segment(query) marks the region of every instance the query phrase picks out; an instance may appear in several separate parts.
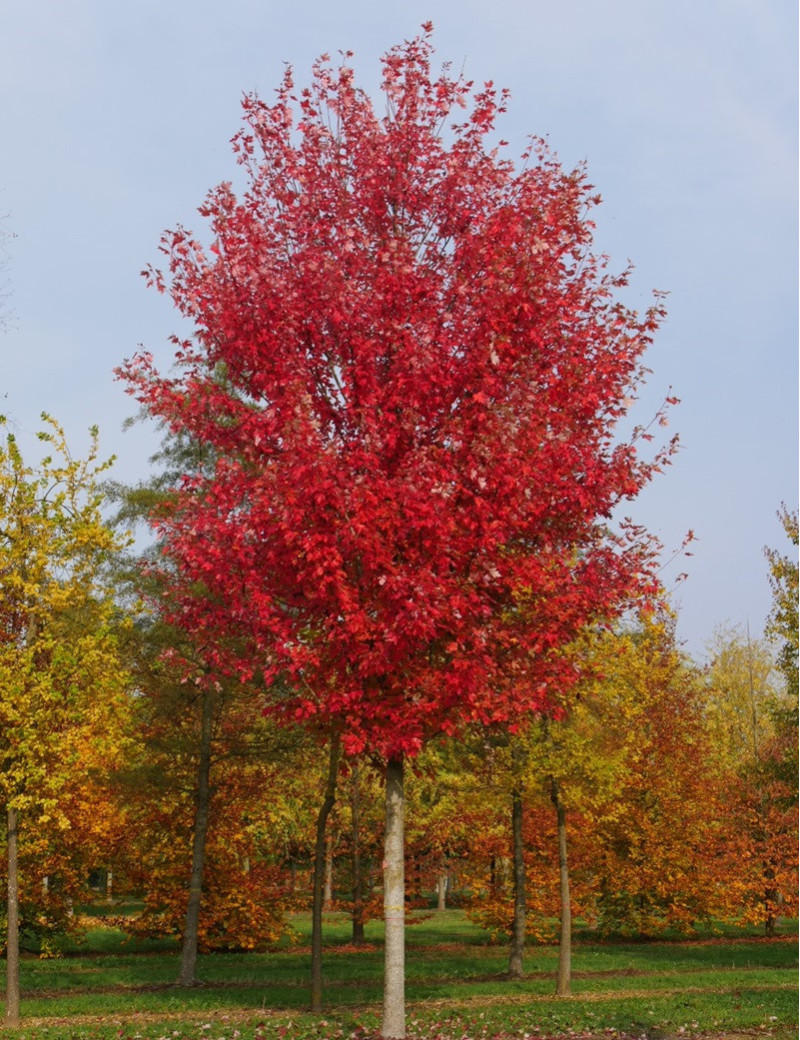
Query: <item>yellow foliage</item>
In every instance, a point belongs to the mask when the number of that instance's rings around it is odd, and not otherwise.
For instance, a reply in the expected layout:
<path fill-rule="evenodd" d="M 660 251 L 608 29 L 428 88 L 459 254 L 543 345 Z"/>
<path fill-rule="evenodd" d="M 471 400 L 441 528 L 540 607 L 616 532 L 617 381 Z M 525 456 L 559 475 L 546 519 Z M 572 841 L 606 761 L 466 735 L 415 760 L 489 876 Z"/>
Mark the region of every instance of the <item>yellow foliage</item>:
<path fill-rule="evenodd" d="M 106 578 L 107 563 L 121 543 L 102 519 L 98 481 L 110 463 L 98 460 L 97 433 L 93 430 L 89 453 L 85 460 L 73 458 L 60 425 L 44 415 L 45 429 L 38 435 L 48 454 L 35 465 L 26 464 L 12 432 L 0 444 L 0 762 L 0 803 L 20 812 L 22 927 L 44 934 L 51 930 L 58 900 L 52 888 L 47 895 L 43 878 L 58 874 L 58 893 L 74 891 L 80 873 L 65 837 L 75 821 L 70 802 L 83 779 L 87 746 L 109 746 L 115 738 L 116 709 L 125 684 L 114 632 L 114 611 Z M 36 847 L 37 836 L 46 839 L 46 847 Z"/>

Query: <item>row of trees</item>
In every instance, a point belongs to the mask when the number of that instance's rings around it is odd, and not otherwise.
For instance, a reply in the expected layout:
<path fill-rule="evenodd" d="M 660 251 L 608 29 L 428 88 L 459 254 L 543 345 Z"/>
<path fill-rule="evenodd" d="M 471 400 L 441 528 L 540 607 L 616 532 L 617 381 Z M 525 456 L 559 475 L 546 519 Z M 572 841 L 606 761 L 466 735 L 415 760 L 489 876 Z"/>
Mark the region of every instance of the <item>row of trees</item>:
<path fill-rule="evenodd" d="M 600 637 L 590 650 L 603 673 L 580 684 L 571 714 L 560 721 L 541 720 L 514 737 L 482 728 L 456 741 L 433 742 L 418 758 L 408 780 L 410 893 L 427 905 L 430 892 L 440 889 L 461 900 L 490 927 L 509 935 L 513 918 L 513 820 L 515 800 L 521 803 L 529 936 L 547 936 L 559 909 L 558 808 L 562 806 L 569 835 L 572 903 L 604 931 L 653 936 L 667 928 L 687 929 L 711 917 L 763 922 L 768 935 L 778 912 L 793 913 L 796 862 L 793 788 L 780 777 L 792 752 L 791 734 L 779 730 L 785 703 L 767 644 L 722 631 L 715 642 L 713 665 L 697 669 L 676 650 L 668 621 L 649 621 L 630 630 Z M 315 822 L 325 789 L 328 755 L 297 735 L 298 744 L 259 763 L 228 753 L 213 818 L 218 829 L 220 878 L 249 876 L 259 864 L 263 894 L 308 900 L 315 847 Z M 353 853 L 363 862 L 367 894 L 381 881 L 371 870 L 379 863 L 382 827 L 377 769 L 368 763 L 344 760 L 338 800 L 328 820 L 326 859 L 334 877 L 332 888 L 354 910 Z M 235 923 L 217 937 L 202 939 L 206 948 L 268 943 L 271 936 Z M 171 926 L 178 933 L 184 926 L 186 861 L 171 864 L 175 908 Z M 158 892 L 140 927 L 160 935 L 165 898 Z M 377 912 L 362 893 L 362 915 Z M 209 904 L 205 909 L 205 934 L 214 918 Z M 221 908 L 214 926 L 225 928 L 225 910 Z M 188 806 L 183 815 L 183 834 L 189 830 Z M 167 803 L 170 784 L 157 801 Z M 265 804 L 263 789 L 275 792 Z M 142 815 L 151 815 L 147 797 Z"/>
<path fill-rule="evenodd" d="M 286 931 L 288 913 L 310 905 L 315 862 L 319 902 L 351 912 L 354 942 L 364 941 L 364 923 L 380 914 L 383 819 L 378 755 L 331 756 L 319 733 L 275 722 L 253 708 L 257 688 L 235 680 L 220 681 L 184 634 L 133 597 L 137 590 L 153 603 L 152 573 L 124 562 L 120 541 L 101 520 L 96 449 L 85 463 L 71 458 L 58 425 L 51 422 L 45 440 L 52 453 L 37 469 L 25 465 L 11 435 L 2 454 L 5 509 L 2 526 L 7 638 L 3 645 L 3 793 L 6 806 L 7 926 L 42 953 L 57 950 L 59 937 L 79 926 L 70 908 L 86 898 L 89 877 L 110 898 L 126 893 L 144 894 L 145 910 L 122 923 L 133 935 L 178 936 L 184 943 L 179 981 L 193 984 L 197 950 L 266 949 Z M 478 726 L 428 744 L 407 780 L 410 824 L 406 846 L 410 905 L 459 903 L 478 921 L 511 941 L 509 972 L 521 975 L 525 941 L 552 941 L 560 916 L 563 959 L 559 990 L 568 993 L 569 926 L 561 914 L 569 909 L 605 932 L 651 936 L 717 919 L 762 923 L 770 936 L 778 916 L 796 914 L 797 864 L 797 629 L 791 613 L 796 598 L 797 566 L 787 554 L 767 552 L 775 602 L 764 639 L 725 629 L 715 635 L 706 667 L 697 666 L 676 647 L 670 615 L 647 615 L 608 631 L 587 631 L 571 650 L 582 662 L 582 678 L 570 693 L 569 710 L 541 717 L 512 734 L 500 727 Z M 160 491 L 150 487 L 125 496 L 129 511 Z M 13 940 L 8 943 L 9 996 L 13 991 L 17 960 Z M 781 515 L 792 543 L 797 541 L 797 516 Z"/>
<path fill-rule="evenodd" d="M 403 970 L 406 860 L 414 866 L 410 889 L 422 891 L 432 867 L 443 892 L 454 871 L 473 911 L 498 928 L 514 923 L 510 972 L 521 973 L 523 935 L 550 905 L 530 866 L 545 813 L 555 822 L 566 987 L 570 883 L 583 911 L 600 922 L 647 929 L 717 911 L 710 891 L 725 887 L 725 784 L 745 773 L 737 707 L 717 711 L 709 683 L 679 654 L 660 606 L 658 547 L 643 529 L 615 517 L 670 459 L 675 441 L 648 453 L 649 428 L 624 428 L 645 371 L 643 357 L 662 316 L 660 298 L 641 316 L 619 300 L 628 276 L 612 276 L 591 248 L 593 192 L 582 169 L 566 173 L 541 142 L 532 142 L 518 170 L 491 141 L 505 95 L 431 70 L 430 28 L 383 58 L 384 117 L 378 116 L 347 65 L 316 64 L 311 87 L 297 93 L 289 71 L 272 105 L 250 96 L 234 147 L 246 183 L 238 196 L 229 182 L 212 191 L 201 211 L 212 227 L 209 246 L 180 227 L 163 238 L 169 271 L 147 274 L 194 326 L 191 339 L 176 342 L 176 373 L 164 377 L 144 353 L 119 370 L 130 391 L 166 431 L 161 473 L 153 483 L 122 495 L 123 514 L 148 516 L 154 547 L 124 574 L 102 581 L 121 546 L 100 520 L 99 465 L 73 462 L 55 424 L 47 435 L 55 453 L 36 474 L 24 468 L 12 437 L 7 443 L 3 578 L 6 582 L 3 791 L 8 809 L 8 1021 L 15 1020 L 16 841 L 29 828 L 28 904 L 51 905 L 83 853 L 149 894 L 142 927 L 184 935 L 180 982 L 193 984 L 197 947 L 262 944 L 277 936 L 313 834 L 312 1004 L 321 1002 L 320 929 L 326 860 L 336 862 L 333 823 L 347 846 L 355 938 L 372 909 L 376 772 L 383 778 L 382 892 L 387 943 L 383 1036 L 404 1037 Z M 758 899 L 773 917 L 788 866 L 774 850 L 772 808 L 790 797 L 784 744 L 797 716 L 755 683 L 755 649 L 749 648 L 753 783 L 760 792 L 749 829 L 762 869 Z M 709 887 L 681 853 L 657 875 L 650 868 L 659 841 L 666 849 L 692 792 L 702 795 L 695 828 L 717 868 Z M 687 748 L 701 749 L 672 786 L 660 783 Z M 342 776 L 350 783 L 347 828 L 335 795 Z M 770 560 L 777 591 L 788 582 L 777 555 Z M 407 788 L 417 813 L 404 837 Z M 775 630 L 788 629 L 785 606 L 776 606 Z M 753 907 L 749 874 L 738 907 Z M 46 834 L 65 864 L 48 860 Z M 577 862 L 568 865 L 570 822 Z M 46 910 L 25 925 L 48 926 Z"/>

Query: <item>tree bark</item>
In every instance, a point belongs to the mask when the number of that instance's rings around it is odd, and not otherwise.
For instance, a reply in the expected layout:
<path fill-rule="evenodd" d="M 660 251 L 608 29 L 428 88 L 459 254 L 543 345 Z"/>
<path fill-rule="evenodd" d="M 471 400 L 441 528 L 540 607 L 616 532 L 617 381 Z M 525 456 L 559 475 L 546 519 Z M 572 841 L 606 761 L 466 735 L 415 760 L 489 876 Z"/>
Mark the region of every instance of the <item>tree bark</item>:
<path fill-rule="evenodd" d="M 20 1023 L 19 926 L 18 841 L 18 811 L 10 806 L 7 811 L 7 854 L 8 878 L 6 972 L 6 1006 L 5 1025 L 11 1028 L 18 1027 Z"/>
<path fill-rule="evenodd" d="M 333 899 L 333 855 L 332 842 L 329 834 L 326 839 L 325 864 L 323 906 L 323 910 L 330 910 Z"/>
<path fill-rule="evenodd" d="M 779 894 L 775 886 L 775 871 L 773 866 L 769 861 L 763 863 L 763 876 L 765 881 L 764 900 L 765 913 L 764 932 L 766 938 L 775 938 L 777 919 L 776 909 Z"/>
<path fill-rule="evenodd" d="M 551 777 L 551 799 L 556 810 L 559 858 L 560 896 L 560 936 L 556 996 L 569 996 L 571 991 L 571 910 L 566 832 L 566 813 L 557 781 Z"/>
<path fill-rule="evenodd" d="M 357 761 L 353 766 L 351 786 L 352 852 L 352 939 L 355 944 L 362 944 L 364 940 L 363 876 L 362 871 L 360 841 L 360 799 L 358 767 Z"/>
<path fill-rule="evenodd" d="M 523 807 L 521 788 L 515 786 L 512 792 L 512 824 L 514 911 L 508 973 L 509 978 L 518 979 L 523 978 L 523 965 L 526 916 L 525 869 L 522 825 L 523 821 Z"/>
<path fill-rule="evenodd" d="M 437 910 L 442 911 L 446 910 L 446 898 L 448 879 L 448 874 L 444 872 L 437 878 Z"/>
<path fill-rule="evenodd" d="M 381 1036 L 387 1040 L 402 1040 L 406 1037 L 405 1020 L 404 920 L 405 902 L 404 857 L 404 771 L 402 757 L 389 759 L 386 768 L 386 815 L 384 857 L 385 970 L 383 1014 Z"/>
<path fill-rule="evenodd" d="M 211 795 L 210 779 L 213 711 L 212 692 L 204 686 L 202 693 L 202 708 L 200 750 L 197 778 L 197 786 L 190 885 L 180 967 L 177 985 L 184 987 L 198 985 L 196 970 L 199 924 L 206 843 Z"/>
<path fill-rule="evenodd" d="M 331 810 L 335 802 L 338 771 L 341 748 L 341 738 L 338 732 L 332 735 L 329 748 L 328 772 L 324 797 L 317 817 L 313 882 L 311 971 L 311 1012 L 322 1011 L 323 982 L 322 977 L 322 919 L 326 857 L 326 825 Z"/>

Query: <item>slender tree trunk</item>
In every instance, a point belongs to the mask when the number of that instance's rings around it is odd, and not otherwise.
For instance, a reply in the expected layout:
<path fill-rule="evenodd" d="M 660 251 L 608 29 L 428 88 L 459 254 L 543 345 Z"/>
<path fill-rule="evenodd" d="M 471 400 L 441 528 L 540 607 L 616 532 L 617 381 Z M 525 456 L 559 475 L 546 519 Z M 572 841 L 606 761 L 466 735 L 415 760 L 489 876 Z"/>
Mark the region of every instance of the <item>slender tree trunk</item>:
<path fill-rule="evenodd" d="M 106 901 L 110 903 L 113 902 L 113 869 L 108 869 L 106 873 Z"/>
<path fill-rule="evenodd" d="M 205 855 L 211 793 L 210 783 L 213 703 L 211 691 L 204 686 L 202 693 L 202 709 L 200 750 L 197 779 L 197 786 L 190 885 L 179 975 L 177 985 L 187 987 L 197 985 L 196 970 L 199 924 Z"/>
<path fill-rule="evenodd" d="M 20 955 L 18 838 L 19 818 L 17 809 L 9 805 L 7 809 L 7 916 L 6 959 L 6 1003 L 5 1026 L 12 1028 L 20 1025 Z M 28 647 L 34 646 L 38 635 L 39 619 L 35 612 L 28 616 L 28 625 L 25 641 Z"/>
<path fill-rule="evenodd" d="M 560 897 L 560 935 L 558 969 L 556 995 L 561 996 L 569 996 L 571 991 L 571 910 L 566 831 L 566 814 L 557 781 L 551 777 L 551 799 L 556 809 L 559 857 Z"/>
<path fill-rule="evenodd" d="M 385 973 L 383 1015 L 381 1036 L 387 1040 L 401 1040 L 406 1037 L 405 1022 L 404 918 L 405 906 L 404 856 L 404 771 L 402 757 L 389 759 L 386 768 L 386 812 L 384 860 Z"/>
<path fill-rule="evenodd" d="M 333 856 L 332 841 L 329 834 L 326 839 L 325 864 L 324 889 L 323 900 L 323 910 L 329 910 L 332 904 L 333 898 Z"/>
<path fill-rule="evenodd" d="M 18 1027 L 20 1023 L 19 928 L 18 873 L 18 811 L 10 806 L 7 811 L 7 854 L 8 876 L 6 978 L 6 1008 L 5 1023 L 7 1027 Z"/>
<path fill-rule="evenodd" d="M 446 871 L 438 876 L 437 885 L 437 910 L 442 911 L 446 910 L 446 899 L 448 879 L 448 875 Z"/>
<path fill-rule="evenodd" d="M 765 881 L 764 902 L 765 913 L 764 928 L 765 937 L 770 938 L 775 937 L 777 919 L 776 908 L 778 901 L 778 892 L 775 886 L 775 871 L 773 865 L 767 861 L 763 863 L 763 876 Z"/>
<path fill-rule="evenodd" d="M 363 880 L 360 843 L 360 798 L 358 768 L 357 761 L 353 766 L 351 786 L 352 849 L 352 939 L 355 944 L 360 944 L 364 942 Z"/>
<path fill-rule="evenodd" d="M 329 763 L 324 798 L 317 817 L 313 882 L 312 925 L 311 982 L 311 1012 L 322 1011 L 322 930 L 323 888 L 326 862 L 326 825 L 331 810 L 335 802 L 337 780 L 341 746 L 341 738 L 338 732 L 332 735 L 329 747 Z"/>
<path fill-rule="evenodd" d="M 512 792 L 512 824 L 514 911 L 508 973 L 509 978 L 518 979 L 523 977 L 523 965 L 526 916 L 525 869 L 522 825 L 523 821 L 523 807 L 521 788 L 515 786 Z"/>

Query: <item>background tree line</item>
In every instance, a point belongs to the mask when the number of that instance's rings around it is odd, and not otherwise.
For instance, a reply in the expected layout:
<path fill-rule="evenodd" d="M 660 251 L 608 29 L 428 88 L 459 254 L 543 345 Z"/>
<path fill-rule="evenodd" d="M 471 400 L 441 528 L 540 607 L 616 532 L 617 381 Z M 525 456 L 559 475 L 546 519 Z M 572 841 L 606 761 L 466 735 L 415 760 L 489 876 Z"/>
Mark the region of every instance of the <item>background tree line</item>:
<path fill-rule="evenodd" d="M 693 662 L 675 642 L 673 619 L 666 611 L 586 635 L 572 649 L 585 668 L 569 715 L 535 721 L 511 735 L 480 726 L 459 741 L 440 739 L 422 752 L 409 779 L 409 827 L 406 856 L 411 906 L 461 906 L 499 934 L 512 934 L 515 898 L 512 811 L 515 797 L 521 801 L 527 938 L 535 942 L 555 939 L 560 904 L 556 790 L 566 816 L 572 910 L 603 932 L 650 936 L 712 920 L 761 922 L 769 936 L 779 915 L 796 915 L 797 861 L 797 628 L 790 611 L 796 599 L 797 567 L 788 554 L 767 550 L 775 603 L 763 638 L 730 627 L 717 630 L 705 665 Z M 48 595 L 48 635 L 6 622 L 4 697 L 3 784 L 8 804 L 24 805 L 19 821 L 20 928 L 24 944 L 43 953 L 57 948 L 59 936 L 80 926 L 70 908 L 99 890 L 111 900 L 132 894 L 144 898 L 143 912 L 120 921 L 133 934 L 185 937 L 199 807 L 205 815 L 205 852 L 194 939 L 199 950 L 268 948 L 288 927 L 288 914 L 310 904 L 316 826 L 330 762 L 324 740 L 305 729 L 277 726 L 259 713 L 246 684 L 216 675 L 195 646 L 137 599 L 136 583 L 150 582 L 146 568 L 125 566 L 113 533 L 96 517 L 96 540 L 107 555 L 104 589 L 72 559 L 55 578 L 38 578 Z M 325 829 L 324 905 L 352 913 L 355 942 L 363 941 L 363 922 L 379 916 L 382 793 L 378 765 L 367 754 L 340 758 L 336 798 Z M 13 514 L 21 503 L 10 498 L 4 519 L 6 588 L 10 585 Z M 797 515 L 782 511 L 787 536 L 796 545 Z M 0 832 L 6 881 L 9 827 Z M 23 714 L 19 683 L 31 676 Z M 43 505 L 26 505 L 31 522 Z M 143 488 L 128 496 L 129 501 L 146 498 Z"/>

